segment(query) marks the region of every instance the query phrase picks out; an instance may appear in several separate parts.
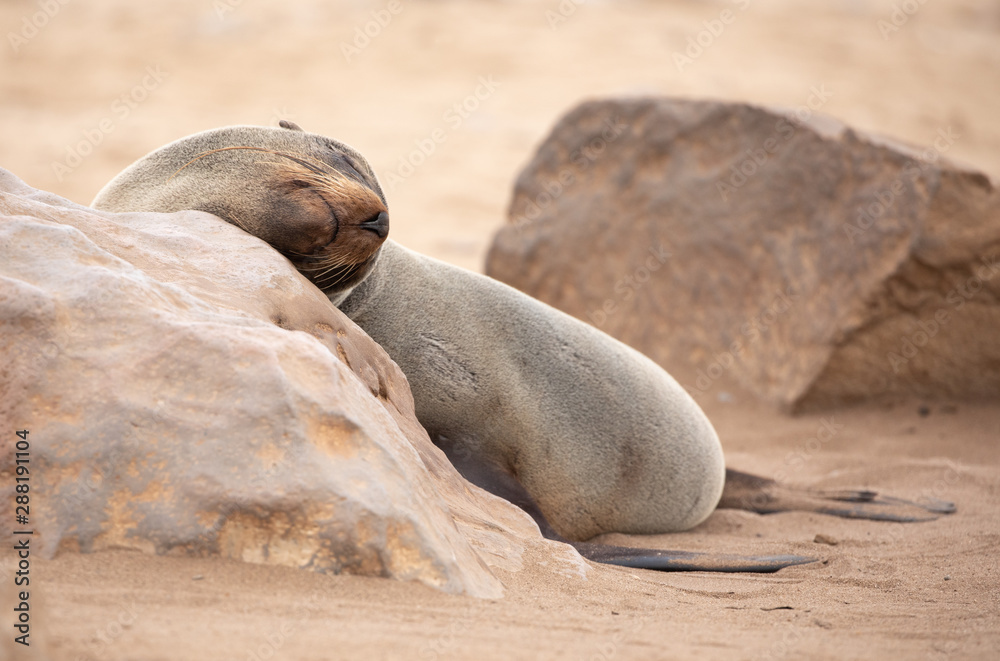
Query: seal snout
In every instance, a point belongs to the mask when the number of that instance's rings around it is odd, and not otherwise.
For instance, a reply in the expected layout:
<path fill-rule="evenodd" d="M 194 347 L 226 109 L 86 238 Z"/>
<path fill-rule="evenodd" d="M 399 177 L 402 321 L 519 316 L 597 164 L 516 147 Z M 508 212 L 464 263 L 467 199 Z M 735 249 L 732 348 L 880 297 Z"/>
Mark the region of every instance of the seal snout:
<path fill-rule="evenodd" d="M 389 219 L 388 214 L 384 211 L 382 211 L 362 222 L 358 226 L 359 228 L 373 232 L 381 239 L 386 239 L 389 229 Z"/>

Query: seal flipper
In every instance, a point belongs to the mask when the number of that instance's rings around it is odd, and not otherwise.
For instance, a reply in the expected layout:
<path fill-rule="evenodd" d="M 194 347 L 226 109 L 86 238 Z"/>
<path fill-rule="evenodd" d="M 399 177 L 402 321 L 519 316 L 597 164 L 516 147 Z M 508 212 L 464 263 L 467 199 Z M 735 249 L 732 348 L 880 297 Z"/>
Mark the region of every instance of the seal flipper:
<path fill-rule="evenodd" d="M 785 567 L 815 562 L 815 558 L 792 555 L 758 556 L 744 556 L 732 554 L 684 551 L 610 545 L 588 542 L 577 542 L 571 541 L 558 534 L 544 516 L 540 509 L 520 483 L 506 472 L 498 471 L 503 477 L 487 483 L 489 487 L 484 488 L 518 506 L 533 518 L 546 539 L 571 544 L 584 558 L 598 563 L 661 571 L 757 572 L 762 573 L 773 573 Z M 482 471 L 476 477 L 482 477 Z"/>
<path fill-rule="evenodd" d="M 920 503 L 883 495 L 871 490 L 815 490 L 785 486 L 773 480 L 733 470 L 727 469 L 724 490 L 718 508 L 741 509 L 764 514 L 791 511 L 808 511 L 850 518 L 897 522 L 917 522 L 935 520 L 939 515 L 952 513 L 957 510 L 953 503 L 932 498 L 923 498 Z"/>
<path fill-rule="evenodd" d="M 545 538 L 572 545 L 585 558 L 598 563 L 662 571 L 760 572 L 773 573 L 785 567 L 813 562 L 817 559 L 794 555 L 750 556 L 615 546 L 588 542 L 575 542 L 568 540 L 556 532 L 522 484 L 509 472 L 468 452 L 466 443 L 457 442 L 440 435 L 435 435 L 435 441 L 444 451 L 458 471 L 468 480 L 481 488 L 518 506 L 533 518 Z"/>
<path fill-rule="evenodd" d="M 758 556 L 745 556 L 729 554 L 624 547 L 583 542 L 570 542 L 582 556 L 595 562 L 637 568 L 665 571 L 755 572 L 760 573 L 772 573 L 786 567 L 814 562 L 815 558 L 792 555 Z"/>

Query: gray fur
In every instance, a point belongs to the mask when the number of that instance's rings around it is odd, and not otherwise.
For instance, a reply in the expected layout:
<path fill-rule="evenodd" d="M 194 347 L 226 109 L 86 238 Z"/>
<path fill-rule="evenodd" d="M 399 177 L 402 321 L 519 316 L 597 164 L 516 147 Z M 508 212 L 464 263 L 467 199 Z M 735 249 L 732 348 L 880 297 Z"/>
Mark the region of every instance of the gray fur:
<path fill-rule="evenodd" d="M 715 431 L 699 407 L 672 377 L 643 355 L 590 326 L 493 279 L 420 255 L 390 241 L 384 245 L 378 268 L 339 306 L 396 360 L 411 384 L 420 422 L 451 456 L 469 452 L 515 474 L 558 533 L 576 541 L 611 531 L 642 534 L 685 530 L 701 522 L 714 510 L 722 492 L 725 473 L 722 450 Z"/>
<path fill-rule="evenodd" d="M 330 299 L 387 351 L 408 377 L 420 422 L 453 459 L 473 459 L 516 476 L 558 533 L 576 541 L 612 531 L 643 534 L 685 530 L 703 521 L 717 507 L 726 472 L 719 439 L 703 412 L 677 382 L 649 359 L 594 328 L 490 278 L 451 266 L 385 241 L 376 265 L 358 285 L 327 292 Z M 265 240 L 274 196 L 259 180 L 265 173 L 243 152 L 231 151 L 208 167 L 165 183 L 166 178 L 198 153 L 236 139 L 271 148 L 312 148 L 318 138 L 352 156 L 382 196 L 364 159 L 348 147 L 288 126 L 286 130 L 249 127 L 206 132 L 175 142 L 130 166 L 98 194 L 94 207 L 118 211 L 200 209 L 222 215 L 235 202 L 249 230 Z"/>

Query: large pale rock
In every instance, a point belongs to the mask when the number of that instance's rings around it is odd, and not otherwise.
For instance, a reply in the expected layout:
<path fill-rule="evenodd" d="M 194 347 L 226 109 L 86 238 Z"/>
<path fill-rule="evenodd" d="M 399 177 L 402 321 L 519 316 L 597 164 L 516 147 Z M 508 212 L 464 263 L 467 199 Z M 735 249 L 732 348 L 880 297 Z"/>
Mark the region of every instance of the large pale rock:
<path fill-rule="evenodd" d="M 503 588 L 489 567 L 515 569 L 526 546 L 543 545 L 535 526 L 520 510 L 467 484 L 432 444 L 414 416 L 412 398 L 404 376 L 386 354 L 269 246 L 207 213 L 115 214 L 94 211 L 31 188 L 0 170 L 0 428 L 3 432 L 0 476 L 5 494 L 12 484 L 14 429 L 28 429 L 31 448 L 31 520 L 37 553 L 124 547 L 159 553 L 215 554 L 250 561 L 419 581 L 447 591 L 496 598 Z M 553 550 L 573 563 L 572 551 Z"/>
<path fill-rule="evenodd" d="M 961 137 L 948 126 L 927 137 L 932 146 L 918 150 L 859 133 L 829 118 L 811 117 L 807 107 L 791 113 L 737 104 L 658 99 L 592 101 L 576 108 L 558 123 L 516 182 L 508 224 L 494 237 L 485 272 L 599 327 L 679 373 L 696 397 L 729 373 L 761 397 L 793 410 L 886 394 L 997 398 L 1000 388 L 1000 196 L 988 176 L 948 162 L 943 155 Z"/>

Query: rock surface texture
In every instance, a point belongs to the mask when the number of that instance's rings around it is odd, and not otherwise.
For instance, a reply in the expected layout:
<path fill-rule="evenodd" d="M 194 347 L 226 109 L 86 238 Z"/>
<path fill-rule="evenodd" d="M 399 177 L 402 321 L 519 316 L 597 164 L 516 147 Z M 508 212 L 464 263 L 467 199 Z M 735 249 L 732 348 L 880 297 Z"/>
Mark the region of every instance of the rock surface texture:
<path fill-rule="evenodd" d="M 30 430 L 31 522 L 41 553 L 126 547 L 154 553 L 214 554 L 247 561 L 419 581 L 450 592 L 496 598 L 503 590 L 491 568 L 516 569 L 525 547 L 546 545 L 522 511 L 467 484 L 433 445 L 415 418 L 406 379 L 384 352 L 269 246 L 211 215 L 198 212 L 114 214 L 94 211 L 33 189 L 0 170 L 0 418 L 3 486 L 12 485 L 14 429 Z M 579 557 L 562 545 L 548 548 L 572 565 Z"/>
<path fill-rule="evenodd" d="M 962 136 L 943 126 L 926 149 L 916 149 L 857 132 L 829 118 L 814 116 L 807 106 L 788 112 L 736 104 L 664 99 L 633 99 L 586 102 L 562 118 L 517 180 L 507 225 L 495 236 L 485 272 L 601 328 L 675 371 L 693 394 L 706 393 L 727 373 L 759 396 L 788 409 L 813 408 L 884 395 L 993 398 L 1000 393 L 1000 199 L 995 183 L 987 176 L 947 161 L 944 154 Z"/>

